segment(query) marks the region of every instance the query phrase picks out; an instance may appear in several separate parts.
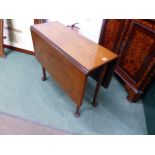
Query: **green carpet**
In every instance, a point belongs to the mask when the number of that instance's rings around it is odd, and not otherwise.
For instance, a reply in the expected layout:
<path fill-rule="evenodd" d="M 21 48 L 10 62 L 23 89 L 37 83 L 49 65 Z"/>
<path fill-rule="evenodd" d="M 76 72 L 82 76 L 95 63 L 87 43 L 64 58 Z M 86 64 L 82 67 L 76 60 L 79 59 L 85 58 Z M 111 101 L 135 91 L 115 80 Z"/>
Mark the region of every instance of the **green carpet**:
<path fill-rule="evenodd" d="M 146 121 L 147 128 L 148 130 L 148 134 L 153 135 L 155 135 L 155 81 L 152 80 L 152 81 L 149 86 L 144 96 L 144 100 L 143 98 L 144 104 L 144 110 Z"/>
<path fill-rule="evenodd" d="M 7 50 L 6 51 L 8 54 L 6 59 L 0 59 L 0 112 L 4 112 L 13 115 L 48 126 L 49 126 L 66 131 L 77 134 L 147 134 L 146 126 L 143 108 L 143 104 L 132 104 L 127 101 L 126 96 L 127 94 L 122 85 L 114 78 L 111 83 L 109 88 L 107 89 L 102 88 L 98 97 L 99 105 L 95 108 L 90 104 L 95 87 L 95 81 L 91 78 L 89 78 L 86 91 L 85 96 L 81 110 L 81 117 L 77 119 L 73 114 L 75 110 L 75 106 L 72 101 L 48 74 L 48 80 L 44 82 L 41 81 L 42 73 L 41 66 L 33 56 Z"/>

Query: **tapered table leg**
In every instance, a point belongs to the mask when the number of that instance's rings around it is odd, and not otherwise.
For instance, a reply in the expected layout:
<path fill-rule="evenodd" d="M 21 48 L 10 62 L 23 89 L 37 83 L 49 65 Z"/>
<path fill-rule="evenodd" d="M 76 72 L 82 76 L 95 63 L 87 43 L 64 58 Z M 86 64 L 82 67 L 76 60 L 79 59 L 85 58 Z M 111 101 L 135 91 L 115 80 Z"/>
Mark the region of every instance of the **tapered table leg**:
<path fill-rule="evenodd" d="M 97 105 L 97 101 L 96 101 L 99 91 L 101 85 L 106 72 L 107 66 L 108 65 L 104 65 L 102 69 L 100 70 L 98 78 L 96 87 L 93 99 L 93 102 L 92 104 L 95 108 Z"/>
<path fill-rule="evenodd" d="M 46 73 L 46 71 L 44 67 L 42 66 L 43 75 L 42 80 L 43 81 L 47 80 Z"/>

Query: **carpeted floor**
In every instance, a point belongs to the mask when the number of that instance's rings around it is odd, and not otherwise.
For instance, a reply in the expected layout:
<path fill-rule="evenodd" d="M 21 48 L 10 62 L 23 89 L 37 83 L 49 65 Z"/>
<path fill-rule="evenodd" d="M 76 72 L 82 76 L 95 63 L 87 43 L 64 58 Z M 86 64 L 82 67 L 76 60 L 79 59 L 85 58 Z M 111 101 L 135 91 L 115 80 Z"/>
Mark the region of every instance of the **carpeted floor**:
<path fill-rule="evenodd" d="M 42 124 L 35 123 L 31 121 L 23 120 L 25 119 L 20 119 L 14 116 L 3 113 L 0 113 L 0 135 L 68 135 L 73 133 L 68 133 L 61 130 L 59 130 L 45 126 L 41 125 Z"/>
<path fill-rule="evenodd" d="M 122 85 L 114 78 L 111 83 L 109 88 L 107 89 L 102 88 L 98 97 L 99 105 L 95 108 L 90 104 L 95 86 L 95 81 L 90 78 L 87 84 L 87 89 L 85 94 L 85 98 L 82 105 L 81 110 L 81 117 L 77 119 L 74 117 L 73 113 L 75 110 L 75 106 L 72 101 L 57 84 L 49 75 L 47 81 L 43 82 L 41 80 L 42 73 L 40 64 L 37 61 L 33 56 L 7 50 L 6 51 L 8 54 L 6 59 L 0 59 L 0 112 L 4 112 L 13 115 L 51 127 L 77 134 L 143 134 L 147 134 L 147 132 L 143 108 L 143 106 L 140 102 L 136 104 L 129 103 L 126 98 L 127 93 Z"/>

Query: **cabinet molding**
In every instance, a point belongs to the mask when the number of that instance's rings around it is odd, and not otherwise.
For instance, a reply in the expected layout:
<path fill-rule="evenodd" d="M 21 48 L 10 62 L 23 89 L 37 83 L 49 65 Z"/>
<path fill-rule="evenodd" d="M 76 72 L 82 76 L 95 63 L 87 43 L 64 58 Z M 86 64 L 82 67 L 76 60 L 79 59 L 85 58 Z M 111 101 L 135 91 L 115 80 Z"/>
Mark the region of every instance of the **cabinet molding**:
<path fill-rule="evenodd" d="M 115 68 L 115 73 L 124 81 L 125 85 L 126 88 L 129 94 L 128 96 L 128 100 L 133 101 L 137 101 L 145 91 L 146 88 L 149 83 L 154 76 L 155 74 L 155 21 L 153 20 L 145 20 L 141 19 L 125 20 L 123 26 L 123 29 L 121 24 L 116 27 L 118 28 L 113 28 L 115 27 L 113 26 L 122 21 L 118 19 L 114 20 L 108 20 L 107 22 L 111 24 L 106 24 L 102 26 L 103 31 L 108 31 L 105 33 L 101 33 L 102 42 L 100 42 L 100 44 L 119 54 L 119 58 L 117 62 L 117 64 Z M 112 31 L 116 31 L 114 34 L 112 37 Z M 111 29 L 113 30 L 108 30 Z M 117 33 L 117 38 L 116 36 Z M 116 38 L 118 39 L 113 39 Z"/>

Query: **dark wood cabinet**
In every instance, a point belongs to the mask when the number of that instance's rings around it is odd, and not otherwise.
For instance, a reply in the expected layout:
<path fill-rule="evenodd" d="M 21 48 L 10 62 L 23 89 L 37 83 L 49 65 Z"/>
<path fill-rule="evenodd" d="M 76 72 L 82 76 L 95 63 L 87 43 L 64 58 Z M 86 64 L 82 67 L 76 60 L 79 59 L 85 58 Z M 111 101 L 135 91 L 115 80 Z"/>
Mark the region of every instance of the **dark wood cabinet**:
<path fill-rule="evenodd" d="M 100 35 L 99 44 L 104 45 L 104 47 L 105 47 L 113 51 L 118 54 L 120 52 L 118 51 L 121 40 L 123 36 L 122 37 L 123 33 L 121 32 L 123 32 L 126 22 L 126 20 L 114 20 L 116 19 L 111 20 L 107 19 L 108 20 L 103 20 L 102 27 Z"/>
<path fill-rule="evenodd" d="M 115 72 L 124 82 L 127 90 L 129 94 L 127 98 L 131 101 L 137 101 L 145 91 L 146 88 L 149 83 L 154 76 L 155 74 L 155 21 L 153 20 L 134 19 L 132 20 L 109 20 L 111 19 L 103 21 L 103 24 L 100 38 L 99 43 L 100 44 L 111 50 L 116 53 L 120 55 L 119 56 L 115 70 Z"/>

